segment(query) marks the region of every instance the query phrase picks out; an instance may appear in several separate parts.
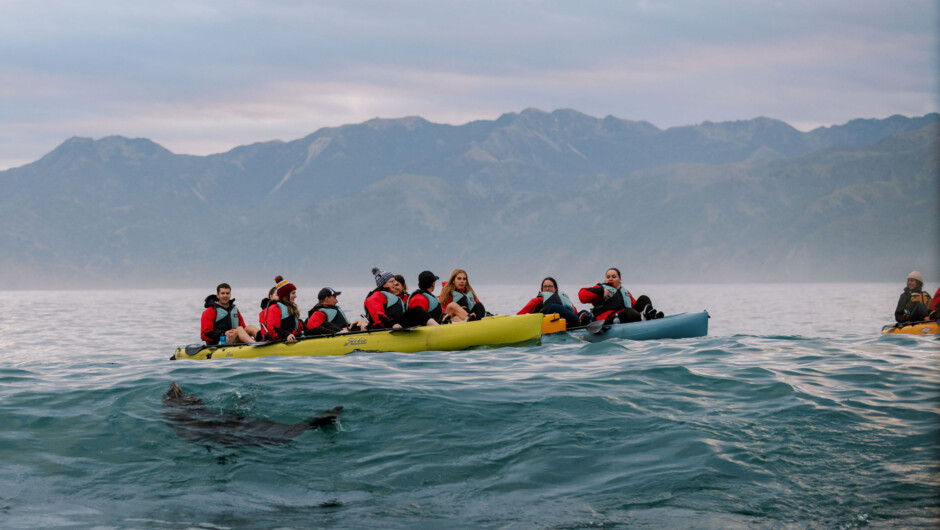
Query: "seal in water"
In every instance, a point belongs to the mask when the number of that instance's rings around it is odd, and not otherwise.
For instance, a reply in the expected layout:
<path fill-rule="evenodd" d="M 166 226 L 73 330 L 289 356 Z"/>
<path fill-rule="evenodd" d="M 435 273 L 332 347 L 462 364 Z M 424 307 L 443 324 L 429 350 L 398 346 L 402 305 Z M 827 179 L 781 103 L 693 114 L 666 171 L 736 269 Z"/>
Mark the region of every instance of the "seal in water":
<path fill-rule="evenodd" d="M 182 437 L 192 441 L 211 440 L 228 446 L 251 445 L 280 444 L 286 443 L 307 430 L 333 425 L 343 409 L 342 405 L 323 412 L 307 420 L 292 424 L 282 424 L 262 418 L 248 417 L 231 413 L 208 411 L 201 400 L 196 394 L 184 394 L 180 386 L 174 381 L 163 398 L 163 416 L 169 420 L 174 430 Z"/>

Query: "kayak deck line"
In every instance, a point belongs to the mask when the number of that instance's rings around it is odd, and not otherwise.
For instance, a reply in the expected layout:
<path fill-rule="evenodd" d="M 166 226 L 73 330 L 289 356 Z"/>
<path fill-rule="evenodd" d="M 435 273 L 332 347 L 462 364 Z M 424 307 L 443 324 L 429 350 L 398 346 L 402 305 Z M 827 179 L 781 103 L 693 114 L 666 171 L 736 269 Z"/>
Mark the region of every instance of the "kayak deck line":
<path fill-rule="evenodd" d="M 527 315 L 499 315 L 474 321 L 436 326 L 428 326 L 391 330 L 373 330 L 307 338 L 291 343 L 282 341 L 261 343 L 212 346 L 197 344 L 177 348 L 172 359 L 255 358 L 277 355 L 282 356 L 333 356 L 344 355 L 357 351 L 394 351 L 408 353 L 424 351 L 453 351 L 482 346 L 494 347 L 539 341 L 541 337 L 542 314 Z"/>

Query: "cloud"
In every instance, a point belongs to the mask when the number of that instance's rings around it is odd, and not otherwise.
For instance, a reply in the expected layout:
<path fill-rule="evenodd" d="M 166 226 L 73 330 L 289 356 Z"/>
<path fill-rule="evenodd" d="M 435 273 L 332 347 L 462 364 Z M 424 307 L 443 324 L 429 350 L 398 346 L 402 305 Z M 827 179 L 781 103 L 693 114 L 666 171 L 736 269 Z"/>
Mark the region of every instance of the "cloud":
<path fill-rule="evenodd" d="M 37 158 L 71 135 L 149 137 L 178 153 L 206 154 L 257 141 L 300 138 L 318 129 L 380 117 L 419 115 L 434 121 L 457 124 L 532 107 L 550 110 L 569 107 L 594 115 L 647 120 L 659 126 L 770 116 L 798 125 L 842 123 L 854 118 L 936 111 L 936 7 L 931 1 L 888 4 L 881 2 L 712 2 L 644 1 L 638 2 L 488 1 L 316 2 L 290 1 L 84 2 L 13 2 L 0 5 L 0 169 Z"/>

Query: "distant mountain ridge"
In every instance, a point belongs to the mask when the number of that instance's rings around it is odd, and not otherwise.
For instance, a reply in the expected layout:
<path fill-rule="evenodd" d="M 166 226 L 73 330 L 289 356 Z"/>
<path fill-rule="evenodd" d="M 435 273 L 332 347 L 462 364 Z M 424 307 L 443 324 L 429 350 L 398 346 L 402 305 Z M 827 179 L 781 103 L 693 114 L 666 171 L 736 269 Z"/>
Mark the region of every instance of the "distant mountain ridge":
<path fill-rule="evenodd" d="M 780 121 L 767 118 L 660 129 L 646 122 L 591 117 L 570 109 L 547 112 L 528 110 L 458 126 L 431 123 L 417 116 L 321 129 L 297 141 L 256 143 L 211 156 L 176 155 L 149 140 L 112 137 L 96 140 L 73 137 L 33 164 L 0 172 L 5 193 L 0 204 L 0 287 L 19 287 L 35 278 L 64 284 L 199 283 L 221 275 L 249 280 L 281 273 L 359 277 L 349 267 L 450 268 L 461 265 L 497 280 L 507 268 L 536 274 L 564 267 L 584 273 L 643 254 L 656 262 L 632 275 L 644 280 L 814 279 L 814 272 L 827 271 L 824 279 L 886 279 L 902 269 L 937 267 L 937 144 L 939 115 L 862 120 L 803 133 Z M 889 234 L 897 227 L 921 236 L 910 242 Z"/>

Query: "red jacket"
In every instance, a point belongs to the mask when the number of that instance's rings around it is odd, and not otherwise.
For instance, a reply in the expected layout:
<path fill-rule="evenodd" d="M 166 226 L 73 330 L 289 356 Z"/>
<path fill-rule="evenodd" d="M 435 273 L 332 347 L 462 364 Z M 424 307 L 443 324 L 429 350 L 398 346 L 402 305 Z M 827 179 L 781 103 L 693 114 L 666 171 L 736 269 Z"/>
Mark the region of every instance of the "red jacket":
<path fill-rule="evenodd" d="M 938 288 L 934 295 L 932 302 L 932 309 L 935 311 L 940 311 L 940 288 Z"/>
<path fill-rule="evenodd" d="M 535 312 L 535 308 L 542 302 L 542 298 L 540 296 L 536 296 L 536 297 L 530 300 L 516 315 L 530 314 Z"/>
<path fill-rule="evenodd" d="M 217 302 L 210 305 L 207 297 L 207 306 L 201 316 L 201 337 L 208 345 L 218 344 L 223 331 L 215 329 L 216 317 L 216 310 Z M 243 328 L 246 327 L 241 313 L 239 311 L 238 316 L 238 325 Z M 235 305 L 230 303 L 229 309 Z"/>
<path fill-rule="evenodd" d="M 594 286 L 589 288 L 583 288 L 579 290 L 579 302 L 586 304 L 590 304 L 596 306 L 604 303 L 604 287 L 599 283 Z M 620 311 L 627 306 L 612 308 L 599 314 L 595 315 L 595 320 L 604 320 L 609 316 Z M 630 293 L 630 308 L 635 302 L 634 297 Z"/>
<path fill-rule="evenodd" d="M 267 329 L 267 336 L 272 340 L 278 340 L 285 339 L 289 333 L 298 336 L 303 335 L 304 327 L 303 323 L 300 318 L 296 318 L 296 325 L 295 329 L 290 331 L 282 329 L 282 314 L 279 304 L 275 302 L 270 304 L 267 309 L 263 311 L 265 320 L 265 326 Z"/>
<path fill-rule="evenodd" d="M 377 290 L 368 296 L 364 303 L 365 308 L 367 312 L 371 326 L 375 328 L 391 328 L 397 321 L 401 315 L 388 315 L 386 311 L 387 298 L 383 290 Z M 409 296 L 405 293 L 397 295 L 402 302 L 402 314 L 407 306 L 409 301 Z"/>

